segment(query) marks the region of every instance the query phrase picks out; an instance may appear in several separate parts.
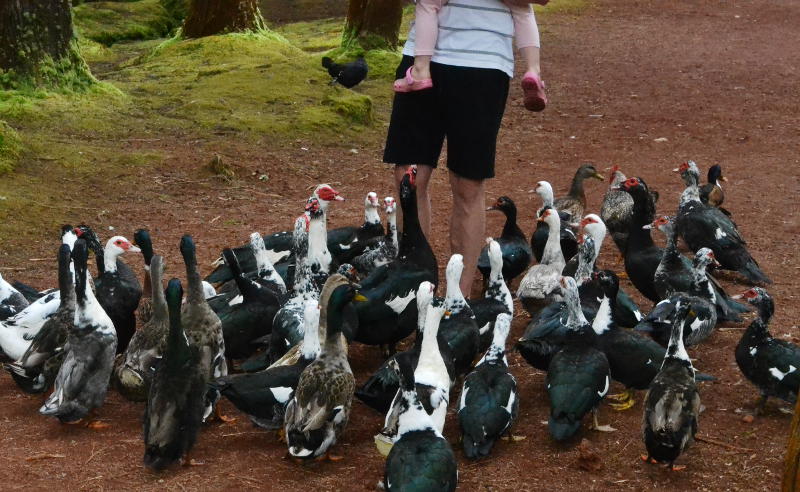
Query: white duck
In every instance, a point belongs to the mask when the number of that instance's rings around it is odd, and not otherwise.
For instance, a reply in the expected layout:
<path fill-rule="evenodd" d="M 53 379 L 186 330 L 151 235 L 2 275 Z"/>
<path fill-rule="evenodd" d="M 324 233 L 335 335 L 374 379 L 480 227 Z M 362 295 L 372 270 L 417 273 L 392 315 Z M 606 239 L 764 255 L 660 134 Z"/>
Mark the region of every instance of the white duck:
<path fill-rule="evenodd" d="M 549 302 L 561 300 L 561 293 L 560 278 L 566 263 L 562 253 L 559 234 L 561 220 L 555 209 L 545 209 L 538 220 L 546 223 L 549 228 L 548 238 L 544 250 L 541 262 L 531 267 L 521 281 L 517 291 L 517 296 L 521 301 L 526 310 L 534 314 Z"/>

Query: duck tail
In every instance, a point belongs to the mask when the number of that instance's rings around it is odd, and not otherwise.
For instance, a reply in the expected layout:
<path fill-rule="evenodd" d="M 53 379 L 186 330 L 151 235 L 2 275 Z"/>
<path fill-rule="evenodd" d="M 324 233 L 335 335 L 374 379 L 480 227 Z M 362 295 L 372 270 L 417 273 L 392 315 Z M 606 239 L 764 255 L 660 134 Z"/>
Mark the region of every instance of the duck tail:
<path fill-rule="evenodd" d="M 42 293 L 41 293 L 35 288 L 21 282 L 17 281 L 12 283 L 12 287 L 18 291 L 29 302 L 34 302 L 42 297 Z"/>
<path fill-rule="evenodd" d="M 696 381 L 715 381 L 718 379 L 717 378 L 711 375 L 703 373 L 696 373 L 695 378 Z"/>
<path fill-rule="evenodd" d="M 752 283 L 771 284 L 774 282 L 762 271 L 754 259 L 750 258 L 748 262 L 738 271 Z"/>

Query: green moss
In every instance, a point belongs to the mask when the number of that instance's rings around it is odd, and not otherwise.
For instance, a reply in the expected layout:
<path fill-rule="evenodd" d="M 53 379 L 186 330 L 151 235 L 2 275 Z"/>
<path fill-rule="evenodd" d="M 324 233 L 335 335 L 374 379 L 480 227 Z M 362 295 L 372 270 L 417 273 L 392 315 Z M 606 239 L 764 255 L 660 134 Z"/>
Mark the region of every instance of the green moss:
<path fill-rule="evenodd" d="M 0 175 L 10 172 L 15 166 L 20 155 L 22 146 L 20 138 L 16 131 L 0 119 Z"/>
<path fill-rule="evenodd" d="M 318 52 L 327 51 L 336 48 L 340 45 L 341 41 L 342 32 L 345 20 L 341 17 L 333 18 L 310 22 L 300 22 L 285 24 L 274 28 L 274 30 L 282 35 L 291 43 L 301 49 L 308 52 Z"/>
<path fill-rule="evenodd" d="M 162 37 L 169 33 L 177 24 L 176 18 L 163 6 L 160 0 L 139 0 L 126 2 L 92 2 L 79 5 L 73 9 L 74 22 L 79 35 L 108 46 L 123 40 L 136 40 L 157 38 Z"/>
<path fill-rule="evenodd" d="M 373 117 L 372 112 L 372 101 L 371 97 L 363 94 L 343 90 L 338 94 L 328 96 L 323 100 L 323 104 L 330 106 L 338 114 L 348 119 L 354 123 L 365 125 L 371 122 Z"/>
<path fill-rule="evenodd" d="M 46 57 L 28 71 L 24 73 L 18 73 L 13 70 L 6 71 L 0 70 L 0 88 L 12 91 L 33 92 L 42 89 L 47 89 L 70 92 L 84 92 L 97 83 L 81 55 L 77 41 L 72 40 L 65 56 L 57 60 Z"/>

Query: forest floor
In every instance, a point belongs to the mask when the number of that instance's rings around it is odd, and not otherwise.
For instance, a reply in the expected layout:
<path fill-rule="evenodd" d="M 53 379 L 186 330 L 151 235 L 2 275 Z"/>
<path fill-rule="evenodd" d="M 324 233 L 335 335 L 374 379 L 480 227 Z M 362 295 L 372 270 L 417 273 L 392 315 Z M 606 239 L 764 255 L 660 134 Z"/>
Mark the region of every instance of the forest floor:
<path fill-rule="evenodd" d="M 539 202 L 530 192 L 537 180 L 550 180 L 559 194 L 566 192 L 574 169 L 586 161 L 602 168 L 618 163 L 628 175 L 639 175 L 660 192 L 659 211 L 673 214 L 682 185 L 671 169 L 691 158 L 703 168 L 722 163 L 727 177 L 726 201 L 759 263 L 775 282 L 769 289 L 777 302 L 772 334 L 798 343 L 799 246 L 800 142 L 797 48 L 800 44 L 800 8 L 789 0 L 661 2 L 597 0 L 579 14 L 559 13 L 542 17 L 544 74 L 551 103 L 542 114 L 525 112 L 515 80 L 498 146 L 497 178 L 488 183 L 487 204 L 501 194 L 517 200 L 522 228 L 530 232 Z M 223 247 L 244 243 L 250 232 L 288 230 L 314 184 L 330 181 L 349 200 L 331 206 L 331 227 L 361 223 L 363 195 L 373 190 L 383 196 L 394 193 L 388 168 L 380 163 L 390 91 L 389 80 L 372 80 L 354 92 L 372 94 L 374 120 L 354 126 L 337 138 L 308 126 L 265 130 L 243 128 L 259 115 L 228 114 L 233 123 L 206 123 L 220 114 L 236 89 L 192 110 L 192 87 L 222 68 L 208 65 L 186 77 L 186 92 L 167 105 L 158 93 L 174 81 L 155 57 L 147 63 L 155 78 L 148 80 L 141 65 L 124 65 L 159 43 L 151 41 L 116 49 L 90 60 L 95 74 L 129 94 L 122 103 L 105 106 L 102 93 L 85 96 L 91 111 L 66 98 L 36 119 L 32 107 L 23 105 L 0 114 L 26 138 L 26 149 L 15 173 L 0 177 L 0 274 L 44 288 L 54 286 L 57 226 L 63 222 L 87 222 L 107 237 L 113 232 L 130 236 L 137 227 L 150 228 L 156 252 L 166 257 L 168 275 L 183 276 L 177 247 L 181 234 L 193 233 L 202 265 L 209 265 Z M 764 415 L 750 420 L 758 393 L 737 368 L 732 352 L 746 324 L 719 329 L 708 341 L 690 351 L 697 368 L 718 378 L 700 387 L 704 408 L 698 431 L 703 438 L 678 461 L 688 469 L 676 473 L 640 462 L 642 392 L 631 410 L 619 413 L 602 404 L 600 420 L 618 429 L 613 434 L 581 430 L 603 465 L 594 472 L 580 468 L 576 442 L 555 445 L 547 434 L 548 405 L 542 372 L 532 369 L 513 351 L 508 357 L 520 391 L 520 415 L 514 432 L 526 440 L 498 443 L 490 457 L 473 463 L 462 458 L 456 415 L 451 409 L 445 433 L 458 455 L 461 490 L 777 490 L 790 420 L 773 401 Z M 225 401 L 221 407 L 237 421 L 205 427 L 191 456 L 202 464 L 155 474 L 142 468 L 141 404 L 128 403 L 112 390 L 97 415 L 111 427 L 102 431 L 66 427 L 37 414 L 42 398 L 23 394 L 7 375 L 0 375 L 0 480 L 4 490 L 62 488 L 70 490 L 224 490 L 373 490 L 383 473 L 383 460 L 375 451 L 372 436 L 380 429 L 383 417 L 355 401 L 350 422 L 336 449 L 344 461 L 301 465 L 285 459 L 286 449 L 272 433 L 258 430 Z M 447 236 L 451 198 L 444 172 L 433 178 L 433 247 L 442 266 L 450 253 Z M 364 382 L 382 360 L 376 347 L 353 346 L 350 359 L 358 382 Z M 237 174 L 232 181 L 222 181 L 203 169 L 214 154 L 220 154 Z M 309 100 L 350 92 L 326 87 L 320 73 L 308 93 Z M 597 211 L 607 184 L 588 183 L 589 211 Z M 607 240 L 600 266 L 622 270 L 612 243 Z M 516 316 L 510 344 L 522 333 L 528 318 Z M 487 233 L 500 233 L 502 216 L 490 214 Z M 724 282 L 731 295 L 747 288 L 727 275 Z M 140 272 L 139 258 L 126 258 Z M 159 104 L 145 105 L 151 94 Z"/>

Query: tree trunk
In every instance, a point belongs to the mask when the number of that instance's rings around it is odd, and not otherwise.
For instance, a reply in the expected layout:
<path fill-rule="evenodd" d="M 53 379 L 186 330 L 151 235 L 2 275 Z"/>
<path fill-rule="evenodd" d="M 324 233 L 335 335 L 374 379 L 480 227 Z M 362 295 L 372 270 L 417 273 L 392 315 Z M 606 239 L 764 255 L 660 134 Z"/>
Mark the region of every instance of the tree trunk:
<path fill-rule="evenodd" d="M 23 86 L 75 88 L 88 85 L 94 81 L 85 63 L 79 53 L 74 36 L 70 6 L 70 0 L 1 0 L 0 5 L 0 87 L 9 88 L 19 88 Z"/>
<path fill-rule="evenodd" d="M 252 30 L 262 30 L 266 28 L 259 9 L 257 0 L 192 0 L 189 7 L 189 11 L 183 25 L 183 36 L 189 38 L 196 38 L 225 33 Z"/>
<path fill-rule="evenodd" d="M 399 41 L 399 30 L 402 20 L 403 0 L 350 0 L 343 36 L 342 47 L 349 48 L 359 46 L 365 50 L 382 49 L 396 49 Z"/>
<path fill-rule="evenodd" d="M 786 458 L 785 463 L 782 492 L 800 492 L 800 398 L 798 398 L 792 421 Z"/>

